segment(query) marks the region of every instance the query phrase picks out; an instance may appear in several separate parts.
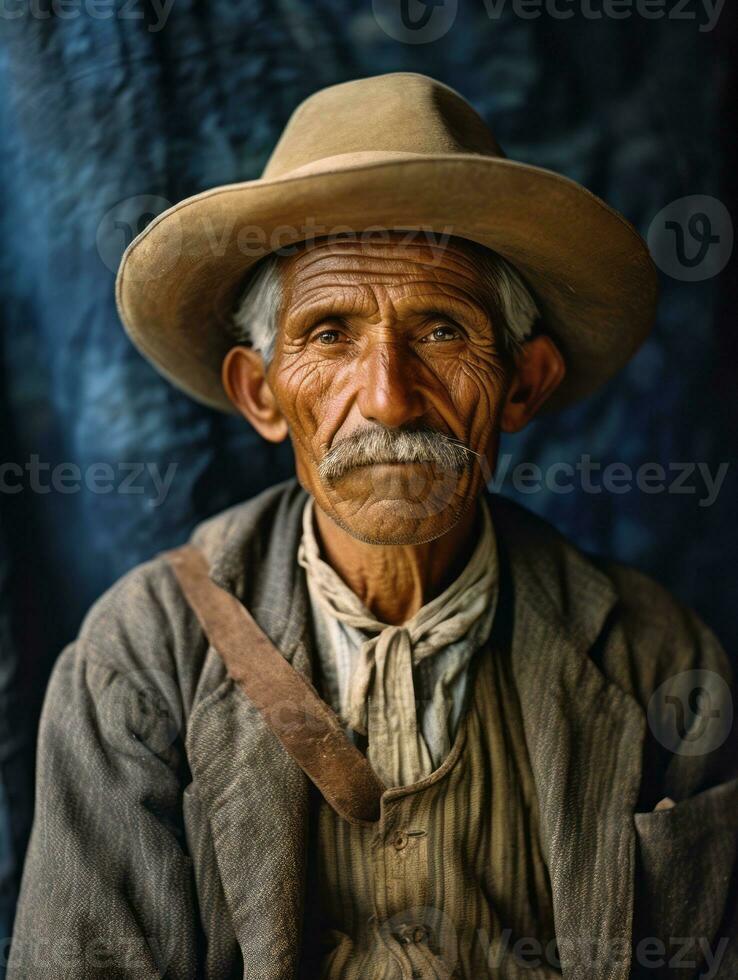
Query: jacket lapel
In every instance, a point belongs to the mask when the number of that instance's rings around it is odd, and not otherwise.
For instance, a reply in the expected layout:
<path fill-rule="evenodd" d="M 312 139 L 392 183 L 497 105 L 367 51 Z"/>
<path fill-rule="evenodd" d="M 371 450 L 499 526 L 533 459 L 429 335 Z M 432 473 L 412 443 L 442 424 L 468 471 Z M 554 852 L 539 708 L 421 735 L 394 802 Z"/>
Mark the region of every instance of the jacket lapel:
<path fill-rule="evenodd" d="M 211 648 L 205 670 L 215 672 L 215 689 L 197 706 L 190 719 L 187 743 L 196 794 L 206 807 L 220 878 L 247 976 L 258 976 L 264 980 L 290 980 L 296 975 L 301 945 L 308 811 L 308 781 L 297 764 L 288 756 L 255 707 L 227 677 L 218 654 Z M 243 548 L 231 540 L 225 549 L 211 555 L 211 579 L 245 601 L 256 621 L 295 668 L 310 678 L 311 666 L 305 639 L 307 620 L 307 596 L 294 555 L 304 493 L 297 488 L 282 501 L 276 513 L 262 516 L 259 528 L 270 527 L 269 540 L 249 539 Z"/>
<path fill-rule="evenodd" d="M 500 497 L 491 503 L 496 527 L 508 566 L 513 595 L 512 660 L 538 799 L 543 852 L 549 865 L 557 942 L 566 980 L 625 980 L 630 974 L 636 840 L 633 819 L 640 783 L 645 720 L 641 709 L 630 695 L 607 679 L 589 656 L 617 599 L 608 579 L 545 524 Z"/>

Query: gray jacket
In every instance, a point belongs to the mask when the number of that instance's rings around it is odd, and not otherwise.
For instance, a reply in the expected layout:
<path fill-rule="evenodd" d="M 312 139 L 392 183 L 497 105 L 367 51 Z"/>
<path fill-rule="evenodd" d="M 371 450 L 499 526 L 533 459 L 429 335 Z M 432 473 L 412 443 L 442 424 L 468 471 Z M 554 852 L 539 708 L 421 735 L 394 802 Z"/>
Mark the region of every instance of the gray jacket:
<path fill-rule="evenodd" d="M 242 977 L 281 980 L 300 976 L 310 783 L 226 673 L 218 654 L 209 647 L 164 558 L 157 557 L 129 572 L 93 605 L 76 640 L 62 652 L 49 685 L 39 737 L 36 815 L 24 876 L 9 967 L 9 980 L 109 977 L 184 980 Z M 543 851 L 549 866 L 557 937 L 567 979 L 694 978 L 697 958 L 707 956 L 708 976 L 738 977 L 738 770 L 728 663 L 712 632 L 660 587 L 635 570 L 585 557 L 546 523 L 501 497 L 490 497 L 501 558 L 500 620 L 507 632 L 540 809 Z M 306 493 L 292 480 L 200 524 L 192 536 L 211 564 L 211 578 L 238 596 L 294 667 L 311 677 L 312 647 L 304 573 L 295 560 Z M 653 810 L 667 796 L 676 806 Z"/>

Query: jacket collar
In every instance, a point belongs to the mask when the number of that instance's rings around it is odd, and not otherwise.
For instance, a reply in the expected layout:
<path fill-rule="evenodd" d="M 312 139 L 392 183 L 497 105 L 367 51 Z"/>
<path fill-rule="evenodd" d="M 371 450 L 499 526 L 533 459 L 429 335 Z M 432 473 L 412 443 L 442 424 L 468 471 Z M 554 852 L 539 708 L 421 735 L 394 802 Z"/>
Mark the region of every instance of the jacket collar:
<path fill-rule="evenodd" d="M 587 980 L 595 973 L 608 980 L 627 980 L 632 926 L 635 837 L 632 819 L 640 783 L 642 745 L 645 729 L 644 713 L 628 693 L 607 679 L 592 658 L 617 599 L 608 577 L 545 522 L 502 497 L 488 497 L 500 548 L 501 582 L 507 577 L 508 596 L 495 629 L 508 629 L 512 661 L 539 804 L 542 845 L 549 866 L 557 939 L 567 978 Z M 307 780 L 241 693 L 226 680 L 193 712 L 188 740 L 194 775 L 207 802 L 226 897 L 245 959 L 266 979 L 292 977 L 297 963 L 308 811 Z M 303 572 L 295 560 L 306 494 L 293 479 L 204 524 L 192 538 L 210 559 L 212 579 L 245 602 L 260 625 L 295 668 L 312 677 L 308 595 Z"/>

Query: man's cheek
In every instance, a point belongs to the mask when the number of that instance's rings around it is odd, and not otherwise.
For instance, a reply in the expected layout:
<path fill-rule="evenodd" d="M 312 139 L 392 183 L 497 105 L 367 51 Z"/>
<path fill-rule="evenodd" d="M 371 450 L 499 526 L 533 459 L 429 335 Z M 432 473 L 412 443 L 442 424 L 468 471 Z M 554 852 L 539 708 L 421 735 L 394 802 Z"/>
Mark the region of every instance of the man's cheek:
<path fill-rule="evenodd" d="M 282 372 L 277 378 L 273 388 L 277 402 L 283 414 L 289 420 L 291 429 L 304 427 L 308 421 L 311 414 L 311 408 L 314 404 L 319 393 L 319 387 L 315 383 L 315 379 L 307 366 Z"/>
<path fill-rule="evenodd" d="M 459 373 L 453 396 L 454 411 L 465 429 L 467 441 L 472 448 L 479 450 L 479 440 L 484 437 L 485 430 L 491 428 L 491 422 L 499 413 L 503 392 L 498 380 L 485 373 Z"/>
<path fill-rule="evenodd" d="M 297 411 L 306 432 L 319 439 L 321 445 L 327 448 L 333 437 L 345 414 L 347 401 L 351 396 L 351 389 L 344 384 L 340 376 L 328 366 L 324 365 L 319 371 L 315 371 L 302 385 L 296 403 Z"/>
<path fill-rule="evenodd" d="M 309 391 L 303 391 L 304 397 L 279 399 L 279 403 L 282 413 L 287 420 L 299 475 L 299 470 L 301 461 L 306 465 L 315 465 L 322 455 L 321 447 L 328 443 L 333 429 L 322 401 Z"/>
<path fill-rule="evenodd" d="M 470 421 L 466 442 L 472 450 L 478 454 L 477 459 L 483 479 L 487 482 L 491 479 L 493 467 L 499 446 L 499 421 L 501 410 L 500 399 L 485 394 L 481 396 Z"/>

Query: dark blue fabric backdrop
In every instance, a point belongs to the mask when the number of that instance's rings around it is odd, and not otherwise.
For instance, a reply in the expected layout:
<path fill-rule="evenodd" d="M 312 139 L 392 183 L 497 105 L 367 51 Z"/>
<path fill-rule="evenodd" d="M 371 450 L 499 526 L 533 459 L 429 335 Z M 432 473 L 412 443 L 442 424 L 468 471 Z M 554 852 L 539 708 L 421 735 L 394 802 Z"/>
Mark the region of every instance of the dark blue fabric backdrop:
<path fill-rule="evenodd" d="M 291 474 L 290 450 L 266 445 L 245 425 L 199 407 L 165 383 L 132 348 L 119 325 L 113 298 L 114 269 L 122 249 L 151 213 L 203 188 L 257 176 L 295 104 L 314 90 L 335 82 L 396 69 L 433 74 L 462 92 L 491 123 L 509 155 L 562 171 L 604 197 L 646 233 L 659 209 L 685 195 L 727 196 L 734 150 L 726 121 L 728 9 L 711 32 L 698 6 L 695 20 L 519 17 L 508 3 L 497 18 L 484 0 L 464 0 L 450 29 L 432 44 L 400 44 L 380 26 L 389 1 L 285 0 L 254 2 L 175 0 L 163 29 L 153 6 L 125 3 L 109 19 L 91 15 L 82 0 L 47 18 L 44 5 L 5 4 L 0 21 L 0 184 L 3 458 L 25 468 L 6 472 L 0 500 L 0 704 L 6 713 L 0 731 L 0 927 L 7 936 L 28 811 L 33 726 L 50 665 L 94 598 L 124 571 L 162 548 L 182 541 L 197 521 Z M 605 391 L 563 414 L 544 420 L 504 446 L 518 460 L 576 462 L 584 452 L 600 462 L 705 462 L 714 469 L 737 455 L 732 292 L 725 272 L 698 284 L 664 276 L 659 319 L 652 337 L 629 366 Z M 735 648 L 736 483 L 733 465 L 713 506 L 700 506 L 701 483 L 694 494 L 521 492 L 508 482 L 503 489 L 547 517 L 582 546 L 637 564 L 696 607 L 731 649 Z M 160 503 L 150 469 L 176 467 L 170 489 Z M 149 467 L 126 493 L 122 484 L 132 465 Z M 113 492 L 85 488 L 85 479 L 109 484 L 113 472 Z"/>

